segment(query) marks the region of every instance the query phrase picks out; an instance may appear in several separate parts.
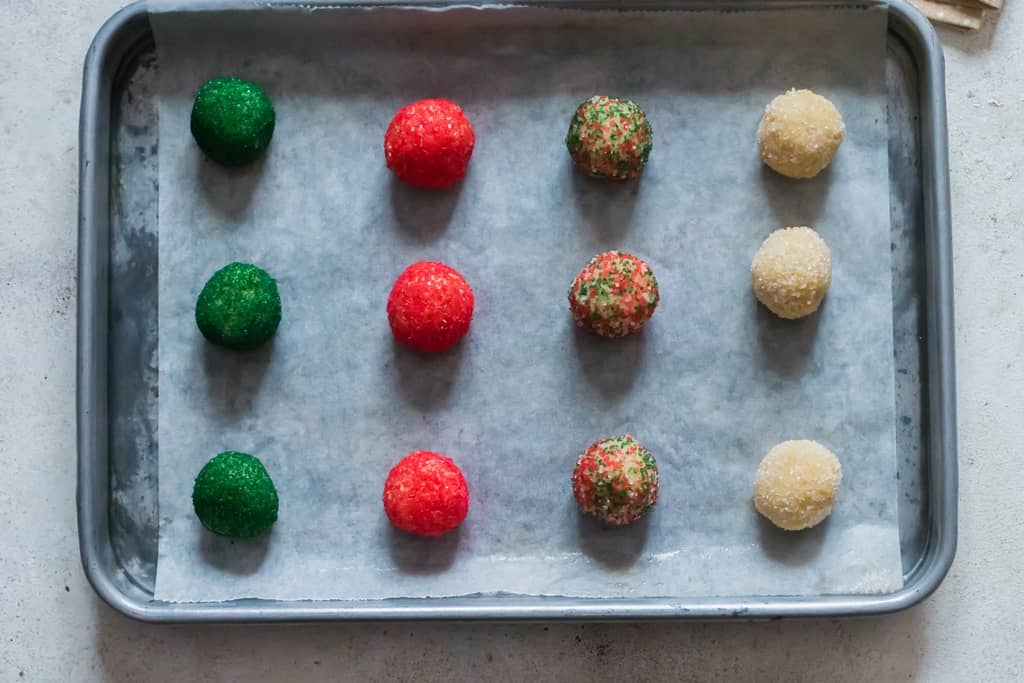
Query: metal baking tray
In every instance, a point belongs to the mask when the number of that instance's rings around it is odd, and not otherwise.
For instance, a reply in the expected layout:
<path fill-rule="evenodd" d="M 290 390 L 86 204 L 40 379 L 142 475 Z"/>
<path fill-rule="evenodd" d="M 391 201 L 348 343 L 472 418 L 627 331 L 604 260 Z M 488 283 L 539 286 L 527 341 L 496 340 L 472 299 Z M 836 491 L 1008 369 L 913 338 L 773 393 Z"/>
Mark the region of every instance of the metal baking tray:
<path fill-rule="evenodd" d="M 132 4 L 112 16 L 96 35 L 85 60 L 80 126 L 79 271 L 77 376 L 78 480 L 77 500 L 81 556 L 87 577 L 99 595 L 115 609 L 131 617 L 152 622 L 375 620 L 387 619 L 572 620 L 745 619 L 862 615 L 892 612 L 912 606 L 934 591 L 950 567 L 956 547 L 957 495 L 953 299 L 946 112 L 942 52 L 929 23 L 906 2 L 884 3 L 888 12 L 887 76 L 892 234 L 900 534 L 905 587 L 892 594 L 678 599 L 674 598 L 586 599 L 508 595 L 360 601 L 273 601 L 252 599 L 212 603 L 170 603 L 153 600 L 158 542 L 157 475 L 157 233 L 159 130 L 157 116 L 158 63 L 145 3 Z M 759 9 L 835 5 L 831 1 L 641 0 L 634 2 L 505 0 L 499 4 L 605 9 Z M 426 0 L 350 2 L 440 8 L 457 3 Z M 302 8 L 329 4 L 313 0 Z"/>

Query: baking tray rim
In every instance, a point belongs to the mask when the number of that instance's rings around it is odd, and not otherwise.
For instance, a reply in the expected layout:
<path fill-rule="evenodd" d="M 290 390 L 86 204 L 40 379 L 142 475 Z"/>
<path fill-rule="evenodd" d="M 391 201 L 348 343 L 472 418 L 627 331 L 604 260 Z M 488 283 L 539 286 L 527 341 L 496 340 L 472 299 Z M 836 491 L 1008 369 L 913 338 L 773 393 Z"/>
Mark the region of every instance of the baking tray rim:
<path fill-rule="evenodd" d="M 923 555 L 901 590 L 877 595 L 785 596 L 766 597 L 585 599 L 524 596 L 484 596 L 453 598 L 402 598 L 367 601 L 294 601 L 245 600 L 209 603 L 166 603 L 142 599 L 124 592 L 104 566 L 115 564 L 109 536 L 109 500 L 107 382 L 108 277 L 111 83 L 129 51 L 150 33 L 146 3 L 141 0 L 119 10 L 100 28 L 85 57 L 80 117 L 78 309 L 76 375 L 78 475 L 76 496 L 80 552 L 86 577 L 100 598 L 116 611 L 140 621 L 153 623 L 414 620 L 569 620 L 608 621 L 760 619 L 859 616 L 893 613 L 918 604 L 938 588 L 952 564 L 957 544 L 957 457 L 951 223 L 947 130 L 943 55 L 937 36 L 928 21 L 908 3 L 893 1 L 842 3 L 828 0 L 651 0 L 627 3 L 610 0 L 514 0 L 461 3 L 442 0 L 311 1 L 281 4 L 286 7 L 395 6 L 427 8 L 488 5 L 620 9 L 688 9 L 747 10 L 863 4 L 887 7 L 890 31 L 901 38 L 915 62 L 919 79 L 921 158 L 925 258 L 927 399 L 928 540 Z"/>

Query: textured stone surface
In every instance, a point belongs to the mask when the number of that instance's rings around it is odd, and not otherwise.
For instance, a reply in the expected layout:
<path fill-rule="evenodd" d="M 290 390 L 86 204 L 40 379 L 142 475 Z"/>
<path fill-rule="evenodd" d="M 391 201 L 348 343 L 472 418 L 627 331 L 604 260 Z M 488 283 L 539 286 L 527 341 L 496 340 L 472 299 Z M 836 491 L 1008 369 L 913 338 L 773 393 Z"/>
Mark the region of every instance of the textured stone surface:
<path fill-rule="evenodd" d="M 587 680 L 618 677 L 640 680 L 833 680 L 1015 681 L 1024 679 L 1023 538 L 1024 510 L 1016 481 L 1024 429 L 1019 407 L 1024 404 L 1024 228 L 1024 160 L 1024 3 L 1010 1 L 998 23 L 972 35 L 945 30 L 952 153 L 959 382 L 961 492 L 960 549 L 951 573 L 937 593 L 921 607 L 885 619 L 802 623 L 675 625 L 406 625 L 263 627 L 148 627 L 129 622 L 101 604 L 86 583 L 79 564 L 74 511 L 74 386 L 77 130 L 81 62 L 90 38 L 119 3 L 109 0 L 41 4 L 15 0 L 4 4 L 5 21 L 0 24 L 0 132 L 4 145 L 0 171 L 0 455 L 6 474 L 0 486 L 0 680 L 226 681 L 327 680 Z"/>

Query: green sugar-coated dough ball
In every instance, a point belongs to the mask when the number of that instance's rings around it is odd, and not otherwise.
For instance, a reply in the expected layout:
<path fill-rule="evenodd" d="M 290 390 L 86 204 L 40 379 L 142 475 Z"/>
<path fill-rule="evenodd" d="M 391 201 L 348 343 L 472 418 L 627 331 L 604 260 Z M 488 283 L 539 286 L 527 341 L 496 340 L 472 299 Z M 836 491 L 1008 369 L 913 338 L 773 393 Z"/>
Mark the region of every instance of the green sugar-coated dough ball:
<path fill-rule="evenodd" d="M 214 161 L 229 166 L 243 165 L 255 161 L 269 144 L 275 127 L 275 111 L 270 99 L 260 86 L 252 82 L 233 77 L 225 77 L 208 80 L 200 89 L 196 96 L 191 115 L 191 131 L 200 148 Z"/>
<path fill-rule="evenodd" d="M 269 530 L 278 517 L 278 495 L 273 482 L 260 460 L 252 455 L 228 450 L 219 454 L 210 460 L 200 471 L 195 480 L 192 497 L 195 513 L 205 528 L 216 534 L 234 538 L 251 538 L 262 534 Z"/>
<path fill-rule="evenodd" d="M 235 262 L 219 270 L 207 281 L 197 300 L 195 316 L 200 331 L 210 342 L 233 349 L 244 350 L 256 348 L 273 336 L 281 320 L 281 301 L 275 280 L 265 271 L 255 265 Z"/>

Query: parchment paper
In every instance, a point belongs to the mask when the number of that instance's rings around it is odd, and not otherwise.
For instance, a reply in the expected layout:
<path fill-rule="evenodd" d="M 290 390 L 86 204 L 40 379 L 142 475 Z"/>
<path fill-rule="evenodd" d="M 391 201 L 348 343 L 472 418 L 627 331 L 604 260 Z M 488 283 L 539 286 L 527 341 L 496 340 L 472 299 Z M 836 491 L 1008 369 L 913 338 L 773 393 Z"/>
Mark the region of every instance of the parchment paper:
<path fill-rule="evenodd" d="M 160 540 L 156 598 L 170 600 L 378 598 L 504 592 L 577 596 L 731 596 L 892 591 L 902 582 L 898 547 L 886 107 L 883 66 L 886 13 L 876 8 L 729 13 L 619 13 L 526 9 L 425 11 L 380 9 L 227 13 L 157 12 L 153 17 L 160 67 Z M 424 192 L 399 184 L 384 167 L 381 137 L 393 113 L 409 100 L 445 96 L 464 106 L 478 138 L 467 178 L 448 192 Z M 420 259 L 441 259 L 463 272 L 477 295 L 471 334 L 450 353 L 426 357 L 393 344 L 384 306 L 392 281 L 406 265 Z M 751 503 L 752 479 L 761 457 L 775 442 L 816 438 L 838 453 L 845 473 L 838 501 L 829 522 L 809 532 L 784 533 L 759 518 Z M 595 439 L 621 433 L 635 434 L 657 457 L 662 483 L 658 504 L 644 523 L 608 531 L 576 512 L 569 479 L 576 457 Z M 205 79 L 228 73 L 263 83 L 278 109 L 275 136 L 265 160 L 240 172 L 205 162 L 187 130 L 192 96 Z M 593 254 L 617 247 L 647 259 L 659 279 L 663 301 L 643 333 L 610 342 L 574 328 L 565 299 L 569 282 Z M 765 103 L 788 87 L 809 87 L 832 98 L 844 115 L 848 135 L 831 169 L 812 181 L 788 181 L 760 165 L 754 135 Z M 190 508 L 191 481 L 206 460 L 225 448 L 253 452 L 263 460 L 281 492 L 280 518 L 268 538 L 234 543 L 204 532 Z M 257 262 L 279 280 L 284 322 L 271 346 L 253 353 L 224 352 L 204 342 L 192 319 L 197 291 L 216 269 L 233 260 Z M 636 99 L 653 121 L 655 147 L 641 181 L 619 185 L 590 180 L 572 169 L 563 141 L 574 106 L 595 92 Z M 833 284 L 821 312 L 802 322 L 780 322 L 756 304 L 748 284 L 751 256 L 772 229 L 812 224 L 833 249 Z M 388 468 L 413 449 L 432 449 L 454 457 L 468 478 L 473 504 L 461 529 L 438 539 L 416 539 L 389 527 L 379 499 Z"/>

